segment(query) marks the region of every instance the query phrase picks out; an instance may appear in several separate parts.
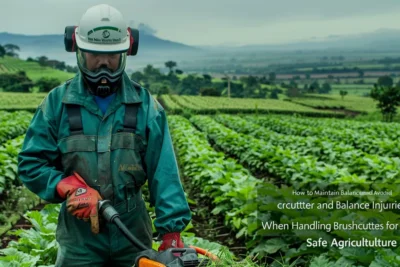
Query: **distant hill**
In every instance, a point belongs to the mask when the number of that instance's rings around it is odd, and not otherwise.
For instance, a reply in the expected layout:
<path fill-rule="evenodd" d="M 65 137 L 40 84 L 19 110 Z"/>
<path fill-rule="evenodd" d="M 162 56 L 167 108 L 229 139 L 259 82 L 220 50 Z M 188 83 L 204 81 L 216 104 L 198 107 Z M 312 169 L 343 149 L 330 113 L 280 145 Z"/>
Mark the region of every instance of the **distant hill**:
<path fill-rule="evenodd" d="M 236 58 L 242 63 L 246 62 L 250 64 L 253 59 L 258 57 L 266 58 L 266 54 L 271 55 L 278 52 L 284 54 L 288 52 L 307 51 L 315 52 L 336 51 L 352 53 L 355 51 L 360 52 L 366 51 L 383 52 L 395 52 L 400 51 L 400 30 L 390 29 L 382 29 L 373 32 L 353 35 L 344 35 L 328 36 L 324 38 L 306 40 L 301 42 L 297 42 L 282 44 L 276 44 L 233 46 L 190 46 L 177 42 L 161 39 L 149 33 L 145 32 L 140 32 L 139 50 L 138 55 L 133 57 L 128 57 L 126 70 L 130 72 L 138 70 L 150 64 L 157 68 L 162 68 L 167 71 L 164 65 L 167 60 L 172 60 L 178 62 L 178 68 L 185 70 L 196 70 L 196 72 L 202 71 L 206 68 L 217 66 L 220 71 L 234 69 L 231 59 Z M 76 57 L 74 53 L 69 53 L 64 50 L 63 34 L 51 35 L 27 35 L 7 33 L 0 33 L 0 44 L 12 43 L 21 47 L 19 54 L 21 58 L 33 57 L 34 58 L 44 55 L 51 59 L 63 61 L 72 66 L 76 66 Z M 269 57 L 263 64 L 269 64 L 273 63 L 273 57 Z"/>
<path fill-rule="evenodd" d="M 328 36 L 324 38 L 307 40 L 306 41 L 289 43 L 277 44 L 248 45 L 238 46 L 197 46 L 198 48 L 215 51 L 221 50 L 226 51 L 236 51 L 247 52 L 269 50 L 283 51 L 308 50 L 364 50 L 387 51 L 389 50 L 394 51 L 400 50 L 400 30 L 396 29 L 381 29 L 373 32 L 350 35 L 342 35 Z"/>

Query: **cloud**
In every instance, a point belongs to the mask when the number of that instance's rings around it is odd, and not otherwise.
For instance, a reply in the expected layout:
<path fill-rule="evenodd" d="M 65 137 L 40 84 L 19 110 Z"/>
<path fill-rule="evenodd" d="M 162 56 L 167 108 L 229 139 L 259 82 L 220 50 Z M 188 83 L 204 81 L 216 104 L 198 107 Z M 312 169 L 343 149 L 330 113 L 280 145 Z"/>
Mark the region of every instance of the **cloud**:
<path fill-rule="evenodd" d="M 157 31 L 148 25 L 144 24 L 145 23 L 140 23 L 138 26 L 138 30 L 141 32 L 143 32 L 149 35 L 154 35 L 158 32 Z"/>

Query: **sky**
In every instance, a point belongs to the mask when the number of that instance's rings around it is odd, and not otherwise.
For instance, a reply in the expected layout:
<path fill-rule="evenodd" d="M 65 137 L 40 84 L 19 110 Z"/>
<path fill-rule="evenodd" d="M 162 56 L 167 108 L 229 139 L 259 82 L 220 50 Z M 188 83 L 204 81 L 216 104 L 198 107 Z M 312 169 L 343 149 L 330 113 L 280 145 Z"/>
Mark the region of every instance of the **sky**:
<path fill-rule="evenodd" d="M 347 35 L 371 32 L 381 29 L 400 29 L 400 0 L 394 0 L 279 0 L 206 0 L 199 1 L 187 0 L 114 0 L 110 1 L 86 0 L 0 0 L 7 3 L 0 6 L 0 32 L 18 33 L 31 35 L 46 34 L 63 34 L 66 25 L 78 25 L 80 19 L 84 12 L 91 6 L 104 3 L 109 4 L 120 10 L 128 24 L 137 28 L 141 24 L 153 30 L 154 35 L 160 38 L 190 45 L 234 45 L 287 43 L 306 40 L 318 39 L 333 35 Z"/>

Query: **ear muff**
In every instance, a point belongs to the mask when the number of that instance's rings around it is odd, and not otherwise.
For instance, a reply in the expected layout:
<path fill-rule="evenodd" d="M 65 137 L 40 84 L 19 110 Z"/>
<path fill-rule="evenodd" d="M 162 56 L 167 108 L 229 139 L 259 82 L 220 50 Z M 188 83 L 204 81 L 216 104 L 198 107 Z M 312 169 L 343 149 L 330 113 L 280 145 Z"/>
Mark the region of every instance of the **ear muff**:
<path fill-rule="evenodd" d="M 138 51 L 139 41 L 139 32 L 137 29 L 129 28 L 128 26 L 128 29 L 130 33 L 130 46 L 127 52 L 127 55 L 130 56 L 134 56 L 136 55 Z"/>
<path fill-rule="evenodd" d="M 65 49 L 68 52 L 76 52 L 77 44 L 76 46 L 75 34 L 75 30 L 78 26 L 66 26 L 65 29 L 64 39 Z M 135 29 L 128 28 L 128 29 L 130 33 L 130 46 L 127 52 L 127 55 L 131 56 L 135 56 L 136 55 L 138 51 L 139 41 L 139 30 Z"/>
<path fill-rule="evenodd" d="M 75 28 L 78 26 L 67 26 L 65 29 L 64 39 L 65 49 L 68 52 L 74 52 L 76 51 L 76 47 L 75 34 Z"/>

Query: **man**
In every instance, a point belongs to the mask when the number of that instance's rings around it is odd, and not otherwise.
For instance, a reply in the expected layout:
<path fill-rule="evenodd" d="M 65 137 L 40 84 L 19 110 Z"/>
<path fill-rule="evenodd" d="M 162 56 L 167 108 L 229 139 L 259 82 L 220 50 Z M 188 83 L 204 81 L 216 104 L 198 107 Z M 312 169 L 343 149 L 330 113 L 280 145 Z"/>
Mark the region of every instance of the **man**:
<path fill-rule="evenodd" d="M 152 242 L 152 230 L 151 221 L 142 198 L 141 187 L 147 180 L 150 194 L 150 204 L 155 206 L 156 212 L 155 228 L 162 237 L 161 251 L 171 247 L 184 247 L 179 235 L 192 218 L 182 187 L 167 122 L 165 111 L 146 89 L 131 81 L 124 71 L 127 53 L 131 46 L 130 33 L 119 10 L 107 5 L 98 5 L 87 10 L 75 31 L 76 51 L 79 73 L 70 81 L 52 90 L 39 106 L 27 131 L 23 146 L 18 158 L 19 177 L 28 188 L 46 201 L 54 203 L 62 203 L 56 235 L 60 247 L 58 252 L 56 266 L 132 266 L 139 249 L 131 244 L 114 225 L 99 223 L 97 202 L 102 199 L 109 199 L 121 216 L 121 220 L 128 228 L 146 247 L 151 248 Z"/>

